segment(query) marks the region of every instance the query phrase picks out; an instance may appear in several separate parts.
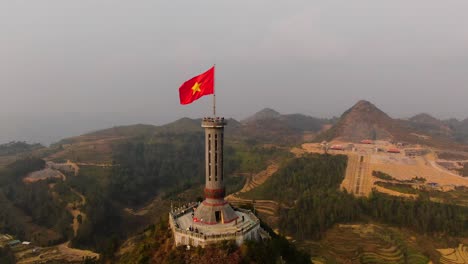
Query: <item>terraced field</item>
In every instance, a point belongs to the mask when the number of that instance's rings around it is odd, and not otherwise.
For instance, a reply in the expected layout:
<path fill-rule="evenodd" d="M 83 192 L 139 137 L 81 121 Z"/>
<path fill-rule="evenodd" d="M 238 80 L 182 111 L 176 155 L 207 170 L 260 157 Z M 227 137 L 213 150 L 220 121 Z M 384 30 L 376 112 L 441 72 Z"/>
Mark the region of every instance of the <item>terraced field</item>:
<path fill-rule="evenodd" d="M 247 199 L 241 198 L 242 194 L 251 190 L 263 184 L 267 180 L 279 169 L 279 166 L 275 161 L 264 170 L 248 178 L 243 188 L 238 192 L 230 195 L 226 197 L 229 202 L 235 206 L 252 206 L 259 213 L 261 218 L 269 224 L 273 226 L 276 226 L 278 219 L 279 221 L 278 212 L 279 206 L 277 202 L 270 200 L 257 200 Z"/>
<path fill-rule="evenodd" d="M 279 166 L 277 163 L 272 163 L 274 164 L 269 165 L 266 169 L 248 178 L 244 187 L 240 190 L 241 193 L 250 191 L 252 189 L 262 184 L 272 175 L 278 170 Z"/>
<path fill-rule="evenodd" d="M 462 244 L 460 244 L 457 248 L 439 249 L 438 250 L 441 254 L 442 256 L 440 260 L 440 263 L 445 264 L 457 264 L 468 263 L 468 246 L 466 246 Z"/>
<path fill-rule="evenodd" d="M 416 248 L 398 234 L 391 230 L 380 226 L 369 224 L 358 224 L 354 225 L 339 225 L 328 231 L 324 239 L 318 242 L 311 241 L 299 242 L 298 246 L 304 249 L 310 250 L 314 263 L 394 263 L 425 264 L 430 262 L 429 258 L 422 253 L 420 249 Z"/>

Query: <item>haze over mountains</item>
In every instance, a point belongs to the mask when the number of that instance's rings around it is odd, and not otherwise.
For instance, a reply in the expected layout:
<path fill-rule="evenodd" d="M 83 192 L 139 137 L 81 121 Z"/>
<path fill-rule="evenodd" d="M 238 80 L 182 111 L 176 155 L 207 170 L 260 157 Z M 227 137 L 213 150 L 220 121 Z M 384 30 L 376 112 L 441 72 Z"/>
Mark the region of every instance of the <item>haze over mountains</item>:
<path fill-rule="evenodd" d="M 420 114 L 408 119 L 396 119 L 391 117 L 370 102 L 361 100 L 345 112 L 338 118 L 322 119 L 300 114 L 282 114 L 270 108 L 266 108 L 245 119 L 239 121 L 228 117 L 227 133 L 235 137 L 267 143 L 275 143 L 280 141 L 284 144 L 296 144 L 303 142 L 341 140 L 355 142 L 365 139 L 399 141 L 441 147 L 454 146 L 458 143 L 468 143 L 468 120 L 459 121 L 454 119 L 446 120 L 439 120 L 427 114 Z M 85 136 L 100 137 L 124 137 L 147 136 L 162 133 L 181 133 L 191 131 L 202 131 L 200 124 L 200 119 L 182 118 L 161 126 L 140 124 L 136 125 L 116 126 L 84 134 Z"/>
<path fill-rule="evenodd" d="M 452 140 L 459 142 L 468 142 L 468 118 L 463 120 L 452 119 L 440 120 L 426 113 L 419 114 L 407 119 L 394 119 L 368 101 L 361 100 L 348 110 L 339 118 L 318 118 L 302 114 L 282 114 L 270 108 L 266 108 L 240 121 L 230 119 L 228 130 L 235 130 L 240 134 L 248 132 L 249 136 L 273 139 L 277 136 L 283 136 L 292 140 L 302 137 L 307 140 L 311 140 L 320 134 L 318 140 L 329 140 L 341 137 L 347 140 L 360 140 L 364 138 L 377 139 L 395 139 L 417 141 L 422 138 L 416 134 L 430 135 L 439 139 Z M 37 142 L 47 145 L 66 138 L 113 127 L 138 123 L 155 124 L 150 115 L 138 117 L 130 114 L 111 114 L 90 115 L 76 114 L 69 114 L 55 115 L 48 117 L 32 117 L 20 116 L 16 118 L 1 117 L 2 131 L 0 138 L 0 143 L 6 143 L 12 141 L 25 141 L 33 143 Z M 329 128 L 336 123 L 334 127 L 325 133 L 319 133 Z M 186 118 L 185 123 L 189 122 L 194 119 Z M 182 129 L 186 126 L 176 122 Z M 197 121 L 193 126 L 197 127 L 199 125 Z"/>

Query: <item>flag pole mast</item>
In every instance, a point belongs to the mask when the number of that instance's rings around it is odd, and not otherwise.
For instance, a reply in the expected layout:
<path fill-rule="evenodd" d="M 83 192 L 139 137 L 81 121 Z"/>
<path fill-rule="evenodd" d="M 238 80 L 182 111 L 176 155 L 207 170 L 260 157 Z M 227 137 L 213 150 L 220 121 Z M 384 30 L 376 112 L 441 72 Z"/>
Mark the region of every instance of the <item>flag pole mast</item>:
<path fill-rule="evenodd" d="M 214 89 L 213 94 L 213 114 L 215 118 L 216 116 L 216 97 L 215 93 L 216 89 L 215 86 L 215 72 L 213 75 L 213 91 Z M 215 63 L 213 67 L 217 66 L 216 65 Z"/>

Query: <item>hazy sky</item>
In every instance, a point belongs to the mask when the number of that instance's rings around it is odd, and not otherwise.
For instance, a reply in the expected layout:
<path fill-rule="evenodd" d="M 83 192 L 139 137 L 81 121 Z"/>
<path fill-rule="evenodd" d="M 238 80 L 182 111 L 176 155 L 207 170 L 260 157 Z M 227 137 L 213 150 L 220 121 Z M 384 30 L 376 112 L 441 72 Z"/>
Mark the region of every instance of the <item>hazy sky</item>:
<path fill-rule="evenodd" d="M 220 114 L 241 119 L 264 107 L 271 107 L 283 113 L 299 112 L 320 117 L 339 115 L 361 98 L 369 100 L 394 117 L 407 117 L 420 112 L 427 112 L 439 118 L 455 117 L 461 119 L 468 118 L 468 0 L 393 0 L 253 1 L 167 1 L 145 0 L 128 1 L 80 0 L 71 1 L 57 0 L 25 1 L 0 0 L 0 142 L 22 136 L 20 132 L 28 131 L 34 141 L 34 133 L 61 136 L 113 125 L 143 122 L 161 124 L 184 116 L 199 117 L 211 112 L 211 97 L 206 97 L 186 107 L 178 104 L 178 88 L 183 81 L 206 70 L 216 62 L 216 85 L 218 109 Z M 53 132 L 40 130 L 35 123 L 47 127 L 48 122 L 55 124 Z M 60 126 L 73 131 L 61 133 Z"/>

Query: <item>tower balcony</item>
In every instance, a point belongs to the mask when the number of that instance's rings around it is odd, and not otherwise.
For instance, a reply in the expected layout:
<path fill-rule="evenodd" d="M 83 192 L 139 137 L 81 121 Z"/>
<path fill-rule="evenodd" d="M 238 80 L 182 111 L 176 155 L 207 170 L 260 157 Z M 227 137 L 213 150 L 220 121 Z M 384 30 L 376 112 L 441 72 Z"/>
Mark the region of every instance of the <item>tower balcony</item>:
<path fill-rule="evenodd" d="M 225 117 L 204 117 L 202 121 L 202 125 L 200 125 L 204 128 L 223 128 L 227 123 L 224 118 Z"/>

